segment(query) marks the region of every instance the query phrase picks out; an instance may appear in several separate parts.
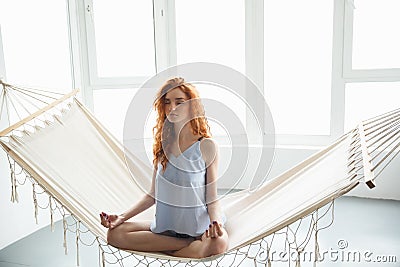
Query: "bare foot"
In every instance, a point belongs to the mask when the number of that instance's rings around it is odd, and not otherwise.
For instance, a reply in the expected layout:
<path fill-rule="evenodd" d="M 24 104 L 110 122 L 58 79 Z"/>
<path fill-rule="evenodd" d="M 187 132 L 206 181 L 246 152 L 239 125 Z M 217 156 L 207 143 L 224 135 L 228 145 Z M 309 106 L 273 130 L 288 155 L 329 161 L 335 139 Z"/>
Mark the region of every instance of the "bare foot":
<path fill-rule="evenodd" d="M 207 256 L 210 256 L 220 254 L 225 252 L 228 248 L 228 235 L 226 231 L 222 226 L 223 225 L 217 222 L 215 220 L 209 227 L 203 235 L 202 237 L 202 241 L 205 247 L 205 252 Z"/>

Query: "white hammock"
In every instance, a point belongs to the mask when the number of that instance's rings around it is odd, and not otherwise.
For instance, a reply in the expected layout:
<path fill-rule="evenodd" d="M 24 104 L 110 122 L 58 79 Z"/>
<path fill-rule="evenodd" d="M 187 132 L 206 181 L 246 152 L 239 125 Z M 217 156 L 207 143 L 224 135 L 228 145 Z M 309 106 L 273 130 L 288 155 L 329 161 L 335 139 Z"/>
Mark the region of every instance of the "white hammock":
<path fill-rule="evenodd" d="M 132 171 L 127 166 L 123 148 L 82 104 L 71 93 L 21 122 L 0 132 L 0 144 L 12 159 L 19 165 L 43 188 L 91 231 L 98 238 L 106 241 L 106 229 L 99 224 L 99 212 L 104 211 L 121 211 L 127 209 L 144 195 L 140 185 L 149 183 L 152 171 L 148 166 L 130 154 L 129 159 L 135 167 Z M 277 231 L 308 214 L 347 192 L 356 186 L 362 177 L 366 177 L 368 186 L 374 186 L 376 168 L 382 168 L 397 155 L 400 142 L 398 130 L 400 111 L 394 111 L 364 123 L 332 144 L 281 175 L 267 182 L 254 192 L 246 190 L 230 194 L 221 200 L 221 204 L 227 216 L 226 228 L 230 237 L 229 251 L 237 250 Z M 163 254 L 153 253 L 133 252 L 136 254 L 163 259 L 180 261 L 191 260 L 171 257 Z M 151 209 L 134 218 L 138 220 L 152 220 L 155 212 Z M 380 154 L 373 159 L 379 163 L 375 166 L 372 160 L 371 149 Z M 59 114 L 45 117 L 39 119 L 45 111 Z M 373 143 L 366 136 L 374 137 L 379 140 L 369 147 L 367 143 Z M 395 128 L 396 135 L 387 134 Z M 13 199 L 17 195 L 13 189 Z M 383 155 L 382 151 L 391 152 Z M 3 85 L 4 89 L 9 85 Z"/>

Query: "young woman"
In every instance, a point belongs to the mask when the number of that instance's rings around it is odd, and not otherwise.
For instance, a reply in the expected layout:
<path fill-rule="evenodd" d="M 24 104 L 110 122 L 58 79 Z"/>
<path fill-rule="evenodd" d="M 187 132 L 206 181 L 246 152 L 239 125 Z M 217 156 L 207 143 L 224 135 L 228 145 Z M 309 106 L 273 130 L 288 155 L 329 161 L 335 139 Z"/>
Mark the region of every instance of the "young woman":
<path fill-rule="evenodd" d="M 157 112 L 157 122 L 154 128 L 153 162 L 154 168 L 150 192 L 128 210 L 120 215 L 109 215 L 103 212 L 100 216 L 102 225 L 108 228 L 107 240 L 109 244 L 119 248 L 146 252 L 159 251 L 175 256 L 182 257 L 201 258 L 226 252 L 228 246 L 228 235 L 223 226 L 225 218 L 220 209 L 217 199 L 217 185 L 218 147 L 211 138 L 208 125 L 198 93 L 194 86 L 185 82 L 183 78 L 174 78 L 167 81 L 159 90 L 154 105 Z M 156 203 L 156 213 L 153 222 L 137 221 L 126 221 L 149 208 Z"/>

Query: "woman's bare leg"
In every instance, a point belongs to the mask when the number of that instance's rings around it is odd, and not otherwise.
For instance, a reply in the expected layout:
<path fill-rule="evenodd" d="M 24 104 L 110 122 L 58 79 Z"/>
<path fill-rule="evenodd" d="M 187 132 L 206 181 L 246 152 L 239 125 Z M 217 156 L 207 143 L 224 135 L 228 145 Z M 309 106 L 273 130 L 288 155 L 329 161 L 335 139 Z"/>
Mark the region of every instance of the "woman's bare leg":
<path fill-rule="evenodd" d="M 201 240 L 197 240 L 193 241 L 190 245 L 179 250 L 168 254 L 179 257 L 202 258 L 220 254 L 226 252 L 228 248 L 228 235 L 225 229 L 217 225 L 213 233 L 213 238 L 207 232 L 202 235 Z"/>
<path fill-rule="evenodd" d="M 207 257 L 206 254 L 204 243 L 202 240 L 196 240 L 192 242 L 187 246 L 181 249 L 174 251 L 167 251 L 166 253 L 169 255 L 177 257 L 194 258 L 200 258 Z"/>
<path fill-rule="evenodd" d="M 141 251 L 145 252 L 166 251 L 170 251 L 179 250 L 183 248 L 188 246 L 194 239 L 189 239 L 177 238 L 159 234 L 152 233 L 150 230 L 150 222 L 125 222 L 113 229 L 108 229 L 107 239 L 108 243 L 113 246 L 123 249 Z"/>

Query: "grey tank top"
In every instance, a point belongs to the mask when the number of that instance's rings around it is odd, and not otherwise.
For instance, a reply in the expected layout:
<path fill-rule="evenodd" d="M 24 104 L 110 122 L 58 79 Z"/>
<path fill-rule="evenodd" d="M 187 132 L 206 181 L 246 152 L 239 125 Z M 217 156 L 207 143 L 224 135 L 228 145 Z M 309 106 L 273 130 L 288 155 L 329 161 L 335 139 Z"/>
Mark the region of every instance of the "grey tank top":
<path fill-rule="evenodd" d="M 206 176 L 206 166 L 200 150 L 200 139 L 189 147 L 178 156 L 170 155 L 164 172 L 161 163 L 158 164 L 155 185 L 156 209 L 155 217 L 149 229 L 155 233 L 162 233 L 166 231 L 173 231 L 177 233 L 190 235 L 195 237 L 203 234 L 210 223 L 209 215 L 207 209 L 205 192 Z"/>

